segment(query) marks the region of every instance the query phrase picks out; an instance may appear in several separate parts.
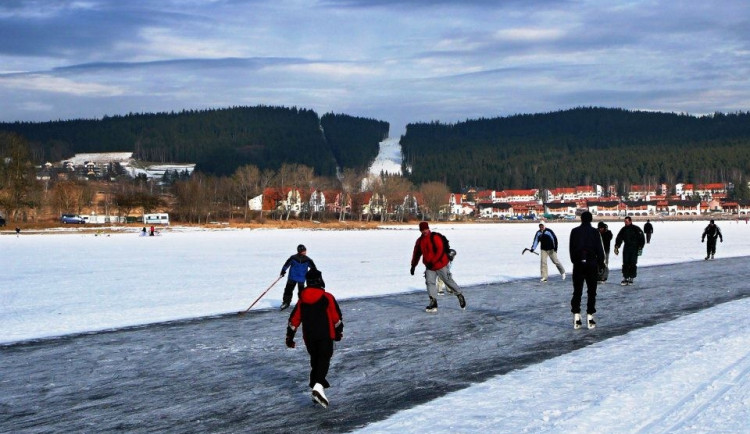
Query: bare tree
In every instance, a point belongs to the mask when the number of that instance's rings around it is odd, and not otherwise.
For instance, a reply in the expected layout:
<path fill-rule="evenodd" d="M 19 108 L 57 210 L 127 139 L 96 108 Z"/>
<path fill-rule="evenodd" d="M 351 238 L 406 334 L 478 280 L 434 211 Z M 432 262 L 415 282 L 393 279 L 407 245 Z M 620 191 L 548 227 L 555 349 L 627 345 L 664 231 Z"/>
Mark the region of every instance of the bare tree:
<path fill-rule="evenodd" d="M 447 204 L 450 193 L 450 191 L 445 184 L 437 182 L 429 182 L 421 185 L 420 190 L 423 197 L 425 207 L 433 220 L 438 220 L 441 208 Z"/>
<path fill-rule="evenodd" d="M 244 200 L 244 214 L 243 219 L 246 223 L 248 217 L 249 205 L 249 200 L 256 195 L 261 175 L 260 170 L 255 165 L 246 165 L 237 169 L 234 174 L 233 177 L 240 195 Z"/>
<path fill-rule="evenodd" d="M 0 137 L 0 204 L 5 210 L 7 216 L 11 216 L 16 222 L 19 211 L 35 207 L 35 200 L 38 196 L 33 191 L 41 188 L 36 179 L 33 165 L 31 161 L 30 147 L 24 138 L 14 133 L 2 133 Z"/>

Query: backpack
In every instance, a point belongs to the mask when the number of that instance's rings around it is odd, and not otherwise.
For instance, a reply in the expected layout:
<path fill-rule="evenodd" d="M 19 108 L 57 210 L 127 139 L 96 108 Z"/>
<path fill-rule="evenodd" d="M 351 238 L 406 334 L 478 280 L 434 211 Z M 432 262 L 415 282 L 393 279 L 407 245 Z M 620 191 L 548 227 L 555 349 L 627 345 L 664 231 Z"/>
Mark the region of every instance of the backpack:
<path fill-rule="evenodd" d="M 443 254 L 448 256 L 449 261 L 453 261 L 454 257 L 455 257 L 457 252 L 450 248 L 450 243 L 448 239 L 442 234 L 438 232 L 431 232 L 432 237 L 433 248 L 435 253 L 437 253 L 437 250 L 434 237 L 436 236 L 440 237 L 442 242 L 443 248 Z"/>

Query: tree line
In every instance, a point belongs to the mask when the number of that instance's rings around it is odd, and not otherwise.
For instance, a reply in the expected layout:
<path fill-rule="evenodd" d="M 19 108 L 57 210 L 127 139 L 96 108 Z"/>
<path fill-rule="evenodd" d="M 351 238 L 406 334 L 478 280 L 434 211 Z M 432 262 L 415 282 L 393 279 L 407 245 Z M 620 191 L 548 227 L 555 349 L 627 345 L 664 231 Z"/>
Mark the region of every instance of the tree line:
<path fill-rule="evenodd" d="M 660 113 L 601 108 L 578 108 L 557 112 L 472 120 L 451 124 L 437 122 L 409 124 L 401 139 L 404 169 L 414 184 L 435 180 L 443 181 L 455 192 L 470 186 L 497 190 L 585 185 L 615 185 L 622 194 L 633 184 L 658 184 L 726 182 L 747 182 L 746 175 L 750 169 L 750 113 L 721 114 L 697 117 L 684 114 Z"/>
<path fill-rule="evenodd" d="M 329 113 L 320 118 L 313 110 L 279 107 L 258 106 L 203 110 L 188 110 L 176 113 L 130 114 L 122 116 L 107 116 L 102 119 L 86 119 L 45 122 L 0 123 L 0 131 L 14 132 L 27 139 L 31 148 L 31 160 L 37 164 L 66 159 L 77 153 L 112 152 L 134 152 L 134 157 L 143 161 L 158 162 L 196 163 L 198 171 L 211 175 L 229 175 L 242 165 L 251 164 L 263 169 L 277 170 L 285 163 L 307 164 L 319 175 L 333 176 L 338 168 L 350 168 L 361 169 L 369 166 L 379 153 L 378 143 L 388 135 L 389 123 L 376 120 Z"/>

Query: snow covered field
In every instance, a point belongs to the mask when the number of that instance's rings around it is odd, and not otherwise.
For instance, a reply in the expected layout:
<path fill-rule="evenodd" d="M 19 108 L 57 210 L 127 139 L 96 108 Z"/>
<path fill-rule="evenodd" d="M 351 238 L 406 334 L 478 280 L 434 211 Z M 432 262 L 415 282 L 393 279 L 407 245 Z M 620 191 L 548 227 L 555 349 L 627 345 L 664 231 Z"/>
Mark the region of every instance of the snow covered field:
<path fill-rule="evenodd" d="M 3 273 L 0 279 L 0 343 L 5 343 L 243 310 L 275 280 L 283 263 L 301 242 L 323 273 L 329 289 L 340 299 L 425 290 L 422 277 L 409 275 L 409 260 L 417 232 L 416 224 L 371 231 L 263 230 L 203 230 L 172 228 L 157 237 L 139 237 L 137 232 L 98 236 L 80 233 L 1 235 Z M 708 431 L 745 432 L 750 423 L 750 369 L 748 300 L 740 300 L 609 340 L 510 374 L 504 375 L 396 415 L 366 429 L 374 432 L 467 431 L 568 431 L 642 432 Z M 505 282 L 538 276 L 539 257 L 520 252 L 531 245 L 536 223 L 506 224 L 434 225 L 433 229 L 445 233 L 459 253 L 452 269 L 457 281 L 464 286 L 494 282 Z M 702 260 L 706 250 L 699 240 L 706 222 L 656 222 L 654 236 L 640 260 L 642 266 Z M 718 244 L 717 258 L 750 255 L 750 226 L 743 222 L 718 222 L 726 241 Z M 566 243 L 574 223 L 551 223 L 547 225 L 559 235 L 561 259 L 570 272 Z M 278 308 L 283 290 L 282 279 L 253 309 Z M 621 258 L 612 256 L 613 270 L 619 270 Z M 612 221 L 609 228 L 616 234 L 622 224 Z M 618 280 L 619 272 L 613 271 L 611 281 Z"/>

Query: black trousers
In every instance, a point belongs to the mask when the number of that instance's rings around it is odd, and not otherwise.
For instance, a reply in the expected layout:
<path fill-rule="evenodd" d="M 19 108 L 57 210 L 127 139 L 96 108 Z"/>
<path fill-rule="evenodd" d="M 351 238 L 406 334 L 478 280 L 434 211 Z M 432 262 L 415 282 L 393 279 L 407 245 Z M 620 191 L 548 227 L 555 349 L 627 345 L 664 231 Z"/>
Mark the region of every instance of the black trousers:
<path fill-rule="evenodd" d="M 316 383 L 320 383 L 324 388 L 328 388 L 330 385 L 326 379 L 327 374 L 330 366 L 330 361 L 333 355 L 333 339 L 320 339 L 318 340 L 305 341 L 306 347 L 310 357 L 310 361 L 311 369 L 309 386 L 312 388 Z"/>
<path fill-rule="evenodd" d="M 709 237 L 707 239 L 707 257 L 711 256 L 711 255 L 715 254 L 716 250 L 716 246 L 717 240 L 718 239 Z"/>
<path fill-rule="evenodd" d="M 622 251 L 622 255 L 623 261 L 622 271 L 623 277 L 628 278 L 637 278 L 637 272 L 638 248 L 625 246 Z"/>
<path fill-rule="evenodd" d="M 596 303 L 598 272 L 598 267 L 596 262 L 586 262 L 584 263 L 575 263 L 573 267 L 573 295 L 571 301 L 571 312 L 575 314 L 582 312 L 580 308 L 584 283 L 586 284 L 587 290 L 587 313 L 592 314 L 596 312 Z"/>
<path fill-rule="evenodd" d="M 296 283 L 298 289 L 298 295 L 300 291 L 301 292 L 305 285 L 304 282 L 297 282 L 289 279 L 286 284 L 283 297 L 282 302 L 289 304 L 291 304 L 293 294 L 293 290 Z"/>

